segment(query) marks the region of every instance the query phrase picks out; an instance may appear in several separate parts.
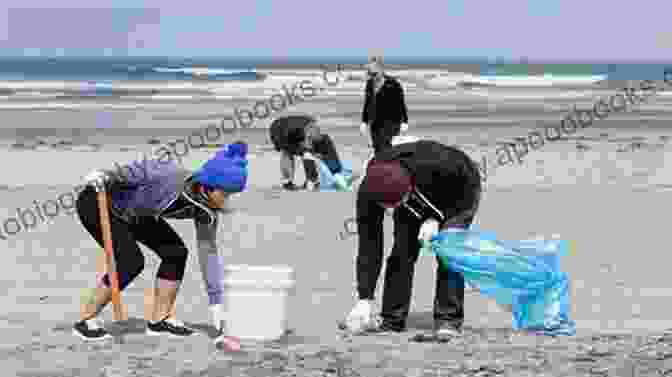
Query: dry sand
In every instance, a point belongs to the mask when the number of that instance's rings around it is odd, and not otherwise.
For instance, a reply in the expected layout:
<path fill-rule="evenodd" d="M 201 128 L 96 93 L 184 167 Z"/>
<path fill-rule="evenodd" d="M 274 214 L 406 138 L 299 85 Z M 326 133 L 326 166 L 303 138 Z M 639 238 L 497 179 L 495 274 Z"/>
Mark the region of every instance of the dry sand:
<path fill-rule="evenodd" d="M 526 156 L 522 165 L 502 167 L 489 180 L 477 221 L 482 228 L 496 232 L 501 238 L 520 239 L 528 236 L 557 234 L 576 243 L 577 250 L 563 259 L 562 266 L 571 276 L 573 317 L 579 329 L 576 337 L 549 338 L 511 332 L 509 316 L 488 300 L 473 293 L 466 297 L 465 340 L 449 344 L 418 344 L 407 341 L 415 332 L 430 329 L 435 267 L 432 257 L 422 257 L 416 269 L 412 312 L 407 333 L 393 337 L 373 336 L 344 338 L 335 324 L 348 313 L 354 301 L 354 265 L 357 239 L 337 240 L 344 219 L 354 213 L 354 193 L 290 193 L 277 191 L 278 155 L 269 151 L 264 131 L 242 134 L 252 145 L 250 189 L 234 202 L 236 210 L 221 227 L 219 242 L 228 263 L 259 265 L 283 264 L 295 269 L 297 286 L 289 304 L 289 334 L 278 342 L 266 344 L 246 344 L 245 353 L 235 355 L 216 350 L 211 342 L 207 303 L 196 260 L 191 256 L 179 300 L 178 317 L 200 330 L 198 335 L 186 340 L 152 339 L 143 336 L 143 289 L 150 287 L 159 261 L 151 252 L 146 252 L 147 269 L 122 295 L 132 317 L 125 323 L 109 325 L 112 331 L 125 334 L 126 344 L 87 345 L 71 335 L 71 324 L 77 319 L 80 289 L 92 285 L 96 254 L 101 252 L 74 216 L 64 215 L 0 243 L 0 304 L 4 309 L 0 318 L 0 364 L 3 376 L 510 376 L 659 376 L 672 371 L 672 336 L 663 332 L 672 325 L 670 318 L 667 203 L 672 177 L 663 167 L 672 155 L 666 97 L 661 98 L 646 111 L 612 116 L 566 140 L 556 142 Z M 55 143 L 77 128 L 97 139 L 100 148 L 55 148 L 47 145 L 31 150 L 1 149 L 0 156 L 5 162 L 0 184 L 1 218 L 15 216 L 17 207 L 27 208 L 67 192 L 91 169 L 126 162 L 152 149 L 146 142 L 156 130 L 164 143 L 172 136 L 188 133 L 187 127 L 151 119 L 155 114 L 148 110 L 131 115 L 144 126 L 129 125 L 123 112 L 111 115 L 123 131 L 84 131 L 90 112 L 44 113 L 21 111 L 7 113 L 8 119 L 25 127 L 5 130 L 6 135 L 35 136 L 47 124 L 61 130 L 44 140 Z M 451 110 L 440 111 L 446 103 L 463 106 L 480 102 L 468 96 L 443 98 L 410 96 L 412 134 L 462 146 L 476 158 L 499 142 L 527 134 L 535 119 L 563 118 L 561 113 L 546 113 L 547 101 L 528 101 L 525 109 L 511 99 L 470 111 L 470 122 L 459 123 Z M 359 168 L 368 154 L 355 129 L 361 102 L 349 97 L 337 101 L 317 100 L 291 110 L 320 114 L 346 158 Z M 171 220 L 192 250 L 195 246 L 193 224 Z M 181 105 L 178 113 L 185 115 L 203 113 L 209 105 Z M 188 166 L 205 159 L 212 151 L 197 151 L 189 155 Z M 391 224 L 386 223 L 386 246 L 391 246 Z M 505 120 L 527 119 L 511 126 Z M 109 308 L 103 318 L 112 319 Z"/>

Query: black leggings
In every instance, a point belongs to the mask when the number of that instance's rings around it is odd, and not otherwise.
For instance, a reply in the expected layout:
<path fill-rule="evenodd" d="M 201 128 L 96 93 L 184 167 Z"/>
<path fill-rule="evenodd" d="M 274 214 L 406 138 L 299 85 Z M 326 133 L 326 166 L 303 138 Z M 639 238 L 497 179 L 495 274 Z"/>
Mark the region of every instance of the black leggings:
<path fill-rule="evenodd" d="M 119 280 L 119 286 L 122 290 L 140 274 L 144 268 L 144 256 L 139 247 L 138 242 L 142 243 L 156 253 L 161 260 L 157 274 L 157 278 L 165 281 L 170 285 L 178 283 L 183 279 L 188 254 L 188 250 L 180 237 L 163 218 L 141 217 L 137 223 L 129 224 L 110 213 L 110 219 L 113 247 Z M 104 247 L 97 200 L 97 193 L 93 187 L 89 186 L 79 194 L 76 204 L 77 212 L 83 225 L 100 246 Z M 102 281 L 105 286 L 111 287 L 109 276 L 105 274 Z"/>

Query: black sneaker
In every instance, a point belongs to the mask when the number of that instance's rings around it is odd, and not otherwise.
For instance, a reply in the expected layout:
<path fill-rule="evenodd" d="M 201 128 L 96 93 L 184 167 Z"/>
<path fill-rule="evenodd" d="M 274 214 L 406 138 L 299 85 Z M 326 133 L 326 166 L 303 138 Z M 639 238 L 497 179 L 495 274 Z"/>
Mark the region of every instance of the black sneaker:
<path fill-rule="evenodd" d="M 377 318 L 374 325 L 369 327 L 364 330 L 364 334 L 376 334 L 381 335 L 404 332 L 405 330 L 404 326 L 396 325 L 384 320 Z"/>
<path fill-rule="evenodd" d="M 293 191 L 297 191 L 301 189 L 301 188 L 297 186 L 292 182 L 287 182 L 281 185 L 284 190 Z"/>
<path fill-rule="evenodd" d="M 417 342 L 431 342 L 446 343 L 456 339 L 460 339 L 462 337 L 462 333 L 461 329 L 450 324 L 444 324 L 440 325 L 436 324 L 434 330 L 430 332 L 417 334 L 410 340 Z"/>
<path fill-rule="evenodd" d="M 147 321 L 147 329 L 146 334 L 152 336 L 156 336 L 164 334 L 175 337 L 183 337 L 192 335 L 195 331 L 185 326 L 182 322 L 175 319 L 165 319 L 158 322 L 153 323 L 152 321 Z"/>
<path fill-rule="evenodd" d="M 300 187 L 304 190 L 313 191 L 319 191 L 320 185 L 319 181 L 317 182 L 307 181 Z"/>
<path fill-rule="evenodd" d="M 94 341 L 103 340 L 111 338 L 111 335 L 102 327 L 101 322 L 97 319 L 93 318 L 86 320 L 80 321 L 74 324 L 73 333 L 75 335 L 86 341 Z"/>

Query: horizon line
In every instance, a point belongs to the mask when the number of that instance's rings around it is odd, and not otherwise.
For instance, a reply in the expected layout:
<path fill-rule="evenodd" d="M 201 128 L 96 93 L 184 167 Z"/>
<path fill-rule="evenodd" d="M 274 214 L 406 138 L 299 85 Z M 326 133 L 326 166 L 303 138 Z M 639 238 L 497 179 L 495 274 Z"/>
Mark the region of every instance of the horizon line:
<path fill-rule="evenodd" d="M 509 58 L 478 56 L 414 56 L 386 55 L 384 61 L 391 63 L 447 63 L 474 63 L 503 64 L 593 64 L 651 64 L 672 63 L 672 59 L 628 59 L 624 58 L 618 59 L 581 59 L 577 58 L 555 59 Z M 104 60 L 127 59 L 143 59 L 188 60 L 211 60 L 230 61 L 255 60 L 259 62 L 284 63 L 312 63 L 322 59 L 333 60 L 333 64 L 338 59 L 348 60 L 340 63 L 345 64 L 349 62 L 367 62 L 369 57 L 343 55 L 335 56 L 296 56 L 286 57 L 264 56 L 201 56 L 137 55 L 120 55 L 116 56 L 94 55 L 57 55 L 53 56 L 45 55 L 36 56 L 32 55 L 0 55 L 0 60 L 21 59 L 49 59 L 53 60 L 64 59 L 89 59 Z"/>

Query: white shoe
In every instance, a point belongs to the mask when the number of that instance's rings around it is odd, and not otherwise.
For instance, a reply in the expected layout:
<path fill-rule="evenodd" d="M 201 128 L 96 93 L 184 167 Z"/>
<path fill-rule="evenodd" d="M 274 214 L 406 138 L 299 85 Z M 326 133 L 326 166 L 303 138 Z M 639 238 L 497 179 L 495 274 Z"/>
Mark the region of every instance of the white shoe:
<path fill-rule="evenodd" d="M 359 300 L 355 305 L 350 313 L 347 317 L 345 321 L 345 326 L 348 331 L 356 333 L 364 331 L 373 324 L 374 320 L 372 313 L 372 304 L 370 300 Z"/>

